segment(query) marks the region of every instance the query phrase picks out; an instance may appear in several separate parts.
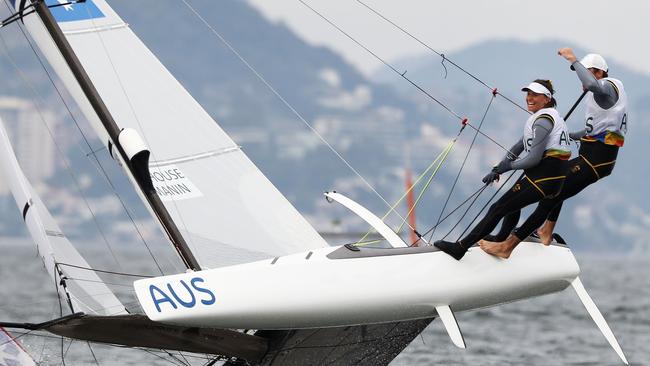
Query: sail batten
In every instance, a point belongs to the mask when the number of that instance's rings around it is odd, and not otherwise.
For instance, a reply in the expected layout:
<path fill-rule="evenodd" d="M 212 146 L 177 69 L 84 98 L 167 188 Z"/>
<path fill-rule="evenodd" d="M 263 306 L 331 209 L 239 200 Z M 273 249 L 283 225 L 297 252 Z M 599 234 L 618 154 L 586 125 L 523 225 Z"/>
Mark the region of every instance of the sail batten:
<path fill-rule="evenodd" d="M 149 165 L 151 167 L 163 166 L 166 165 L 180 163 L 188 161 L 197 160 L 214 156 L 224 154 L 241 150 L 241 146 L 232 146 L 234 147 L 224 148 L 217 150 L 200 153 L 195 154 L 187 156 L 183 156 L 160 161 L 151 161 Z"/>
<path fill-rule="evenodd" d="M 113 30 L 128 27 L 127 23 L 122 22 L 117 24 L 99 26 L 97 27 L 91 27 L 83 29 L 75 30 L 64 31 L 63 34 L 67 36 L 70 36 L 78 34 L 88 33 L 95 32 L 101 32 Z"/>

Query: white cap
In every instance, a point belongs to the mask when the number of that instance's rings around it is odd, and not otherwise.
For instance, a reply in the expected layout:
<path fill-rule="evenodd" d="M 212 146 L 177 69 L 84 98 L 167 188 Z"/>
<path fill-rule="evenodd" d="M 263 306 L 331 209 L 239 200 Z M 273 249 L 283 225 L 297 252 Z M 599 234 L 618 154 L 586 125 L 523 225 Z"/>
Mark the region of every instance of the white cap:
<path fill-rule="evenodd" d="M 608 72 L 608 66 L 605 60 L 601 55 L 597 54 L 591 53 L 582 58 L 583 59 L 579 62 L 587 69 L 591 68 L 595 68 L 603 71 Z M 571 69 L 574 70 L 573 66 L 571 66 Z"/>
<path fill-rule="evenodd" d="M 537 94 L 542 94 L 548 97 L 548 98 L 552 98 L 552 94 L 548 88 L 541 84 L 536 82 L 532 82 L 527 86 L 521 89 L 523 91 L 529 91 L 533 92 Z"/>

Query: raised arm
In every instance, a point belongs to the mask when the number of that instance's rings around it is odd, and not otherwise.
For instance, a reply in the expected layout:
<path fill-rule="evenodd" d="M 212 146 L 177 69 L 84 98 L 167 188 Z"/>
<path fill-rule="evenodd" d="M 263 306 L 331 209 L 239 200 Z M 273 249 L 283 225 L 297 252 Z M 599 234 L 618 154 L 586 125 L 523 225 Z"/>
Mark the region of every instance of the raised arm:
<path fill-rule="evenodd" d="M 591 71 L 586 68 L 582 63 L 578 61 L 571 48 L 566 47 L 559 50 L 558 54 L 567 60 L 575 71 L 583 86 L 584 90 L 591 91 L 597 104 L 604 109 L 610 109 L 618 100 L 618 93 L 612 83 L 603 79 L 598 80 Z"/>
<path fill-rule="evenodd" d="M 582 84 L 585 89 L 594 93 L 594 99 L 599 106 L 604 109 L 610 109 L 618 100 L 618 94 L 615 87 L 611 82 L 604 80 L 597 80 L 591 72 L 584 67 L 580 62 L 577 61 L 572 63 L 576 73 Z"/>

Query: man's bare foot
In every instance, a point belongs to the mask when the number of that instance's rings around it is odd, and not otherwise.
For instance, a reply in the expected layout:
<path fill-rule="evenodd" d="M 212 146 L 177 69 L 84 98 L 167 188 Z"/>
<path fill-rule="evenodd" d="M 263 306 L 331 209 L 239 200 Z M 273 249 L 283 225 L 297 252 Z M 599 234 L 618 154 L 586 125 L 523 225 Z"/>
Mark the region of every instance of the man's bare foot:
<path fill-rule="evenodd" d="M 484 240 L 479 241 L 479 245 L 483 251 L 491 255 L 506 259 L 509 258 L 515 248 L 521 241 L 514 235 L 510 235 L 505 241 L 496 243 Z"/>
<path fill-rule="evenodd" d="M 546 220 L 542 227 L 537 230 L 537 233 L 540 238 L 541 242 L 545 245 L 549 246 L 553 238 L 552 237 L 555 225 L 555 222 Z"/>

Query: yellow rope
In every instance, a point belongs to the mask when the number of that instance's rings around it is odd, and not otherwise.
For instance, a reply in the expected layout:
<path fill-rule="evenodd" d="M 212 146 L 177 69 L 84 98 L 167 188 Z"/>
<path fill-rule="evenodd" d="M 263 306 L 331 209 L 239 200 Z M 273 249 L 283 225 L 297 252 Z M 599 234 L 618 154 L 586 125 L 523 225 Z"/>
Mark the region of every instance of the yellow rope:
<path fill-rule="evenodd" d="M 403 200 L 428 173 L 434 166 L 438 163 L 434 171 L 428 180 L 424 188 L 418 197 L 414 205 L 403 220 L 397 232 L 399 234 L 407 219 L 430 184 L 433 178 L 448 155 L 457 139 L 455 137 L 434 160 L 418 177 L 405 192 L 389 209 L 381 219 L 382 221 L 387 218 L 389 214 L 395 210 L 395 209 Z M 358 246 L 363 246 L 375 243 L 382 241 L 380 240 L 369 241 L 363 242 L 374 229 L 370 229 L 353 245 Z"/>
<path fill-rule="evenodd" d="M 444 155 L 429 178 L 427 182 L 421 191 L 413 205 L 409 210 L 398 229 L 397 232 L 399 234 L 404 226 L 408 217 L 416 207 L 431 183 L 433 179 L 437 173 L 442 164 L 446 159 L 457 139 L 453 139 L 449 144 L 445 151 L 443 151 Z"/>

